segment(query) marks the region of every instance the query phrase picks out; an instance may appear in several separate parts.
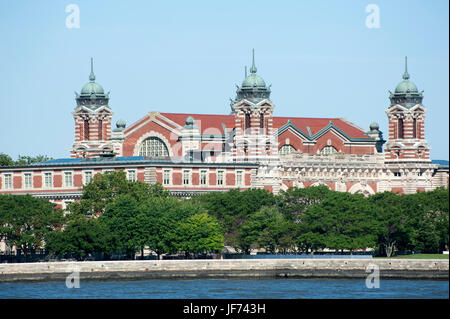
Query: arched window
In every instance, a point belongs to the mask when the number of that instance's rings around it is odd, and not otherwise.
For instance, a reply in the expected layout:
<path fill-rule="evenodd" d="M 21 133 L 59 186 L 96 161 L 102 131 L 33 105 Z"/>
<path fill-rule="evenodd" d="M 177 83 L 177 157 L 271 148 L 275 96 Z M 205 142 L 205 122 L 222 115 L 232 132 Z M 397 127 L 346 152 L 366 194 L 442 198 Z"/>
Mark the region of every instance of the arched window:
<path fill-rule="evenodd" d="M 149 137 L 142 142 L 139 153 L 140 156 L 157 157 L 165 157 L 169 156 L 169 153 L 167 148 L 165 144 L 162 140 L 157 137 Z"/>
<path fill-rule="evenodd" d="M 293 146 L 289 144 L 286 144 L 280 147 L 282 148 L 279 149 L 279 153 L 280 155 L 284 155 L 289 154 L 296 151 L 296 150 Z"/>
<path fill-rule="evenodd" d="M 332 146 L 328 145 L 324 147 L 323 147 L 320 152 L 321 155 L 328 155 L 332 154 L 337 153 L 337 149 Z"/>

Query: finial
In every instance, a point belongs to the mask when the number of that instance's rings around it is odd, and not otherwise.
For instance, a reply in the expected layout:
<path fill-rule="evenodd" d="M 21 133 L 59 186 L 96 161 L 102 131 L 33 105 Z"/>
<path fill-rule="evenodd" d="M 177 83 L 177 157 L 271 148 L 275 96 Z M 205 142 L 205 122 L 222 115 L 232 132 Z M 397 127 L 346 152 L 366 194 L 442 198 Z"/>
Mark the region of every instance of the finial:
<path fill-rule="evenodd" d="M 254 48 L 252 51 L 252 68 L 251 66 L 250 71 L 251 73 L 255 73 L 257 72 L 257 68 L 255 66 L 254 52 Z"/>
<path fill-rule="evenodd" d="M 404 80 L 408 80 L 409 79 L 409 75 L 407 71 L 407 56 L 405 56 L 405 71 L 403 75 L 403 78 Z"/>
<path fill-rule="evenodd" d="M 95 76 L 93 70 L 93 59 L 91 56 L 91 72 L 89 78 L 90 81 L 93 82 L 95 81 Z"/>
<path fill-rule="evenodd" d="M 247 66 L 245 66 L 245 78 L 247 78 Z"/>

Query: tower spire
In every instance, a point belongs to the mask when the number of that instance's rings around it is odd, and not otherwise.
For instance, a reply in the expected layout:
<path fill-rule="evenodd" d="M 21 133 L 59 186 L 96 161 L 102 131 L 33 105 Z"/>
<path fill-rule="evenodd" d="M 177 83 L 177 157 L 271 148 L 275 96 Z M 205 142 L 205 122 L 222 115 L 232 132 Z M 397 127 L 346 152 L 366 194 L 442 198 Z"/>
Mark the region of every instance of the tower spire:
<path fill-rule="evenodd" d="M 91 56 L 91 72 L 89 78 L 90 81 L 93 82 L 95 81 L 95 75 L 93 69 L 93 59 Z"/>
<path fill-rule="evenodd" d="M 252 67 L 250 68 L 250 72 L 253 74 L 257 72 L 257 69 L 255 65 L 254 50 L 253 48 L 252 53 Z"/>
<path fill-rule="evenodd" d="M 403 75 L 403 79 L 406 80 L 408 80 L 410 76 L 409 75 L 407 71 L 407 56 L 405 56 L 405 71 Z"/>

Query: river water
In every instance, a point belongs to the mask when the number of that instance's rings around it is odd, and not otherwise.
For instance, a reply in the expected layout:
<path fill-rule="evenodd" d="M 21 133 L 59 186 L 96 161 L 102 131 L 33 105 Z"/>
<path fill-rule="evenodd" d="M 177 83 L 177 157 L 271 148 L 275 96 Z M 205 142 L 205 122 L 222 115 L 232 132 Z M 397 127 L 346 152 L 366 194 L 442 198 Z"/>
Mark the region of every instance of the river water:
<path fill-rule="evenodd" d="M 101 298 L 106 299 L 144 299 L 247 299 L 251 298 L 258 299 L 362 299 L 430 299 L 449 299 L 449 281 L 408 280 L 394 280 L 380 279 L 379 288 L 367 288 L 365 279 L 303 279 L 285 278 L 281 279 L 204 279 L 162 280 L 110 281 L 80 281 L 79 288 L 67 288 L 65 282 L 0 283 L 0 299 L 12 298 L 69 299 Z"/>

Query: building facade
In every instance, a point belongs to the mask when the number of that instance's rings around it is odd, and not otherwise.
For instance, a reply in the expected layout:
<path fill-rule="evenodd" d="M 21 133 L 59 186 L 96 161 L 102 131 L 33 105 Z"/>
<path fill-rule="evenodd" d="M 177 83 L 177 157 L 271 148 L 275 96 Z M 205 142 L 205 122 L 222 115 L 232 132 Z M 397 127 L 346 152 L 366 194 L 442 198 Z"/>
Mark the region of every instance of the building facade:
<path fill-rule="evenodd" d="M 199 193 L 233 189 L 263 188 L 276 193 L 294 187 L 325 185 L 333 190 L 367 195 L 385 191 L 408 193 L 431 190 L 437 187 L 448 186 L 448 165 L 436 164 L 430 160 L 430 148 L 425 137 L 425 108 L 422 104 L 423 97 L 409 77 L 406 58 L 403 79 L 389 96 L 390 104 L 386 110 L 389 130 L 386 142 L 377 123 L 371 123 L 367 131 L 343 118 L 274 117 L 275 105 L 270 97 L 271 89 L 258 74 L 253 54 L 252 66 L 237 90 L 228 115 L 166 113 L 151 111 L 129 126 L 121 119 L 111 128 L 112 110 L 109 106 L 109 94 L 96 82 L 92 59 L 89 80 L 76 95 L 76 105 L 73 111 L 75 139 L 68 158 L 54 160 L 28 166 L 0 167 L 0 193 L 17 194 L 31 193 L 35 196 L 49 199 L 64 207 L 66 203 L 80 198 L 82 186 L 90 181 L 95 174 L 113 170 L 125 170 L 129 179 L 152 183 L 159 182 L 174 195 L 186 197 Z"/>

